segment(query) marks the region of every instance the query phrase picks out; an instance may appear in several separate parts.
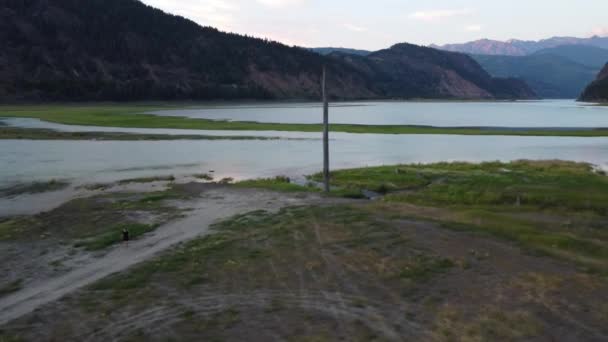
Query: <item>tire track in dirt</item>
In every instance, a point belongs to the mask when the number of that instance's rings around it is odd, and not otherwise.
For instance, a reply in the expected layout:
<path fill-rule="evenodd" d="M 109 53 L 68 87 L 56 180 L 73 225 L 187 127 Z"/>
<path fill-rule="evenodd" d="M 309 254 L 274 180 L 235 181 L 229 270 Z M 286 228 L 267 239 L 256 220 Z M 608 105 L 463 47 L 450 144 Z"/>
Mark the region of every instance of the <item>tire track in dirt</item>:
<path fill-rule="evenodd" d="M 141 329 L 145 329 L 147 333 L 155 335 L 181 321 L 186 310 L 194 312 L 196 316 L 209 317 L 219 314 L 230 309 L 240 310 L 255 309 L 265 310 L 278 300 L 286 307 L 292 309 L 297 308 L 327 315 L 339 321 L 357 321 L 364 324 L 378 335 L 390 340 L 399 340 L 404 338 L 403 330 L 412 335 L 420 337 L 424 330 L 417 324 L 407 320 L 403 314 L 405 308 L 397 308 L 392 305 L 390 309 L 386 309 L 387 303 L 375 302 L 369 302 L 367 298 L 349 295 L 338 292 L 314 291 L 303 291 L 298 294 L 287 293 L 283 291 L 260 290 L 241 294 L 218 294 L 208 295 L 189 300 L 178 305 L 166 305 L 146 310 L 140 313 L 117 318 L 113 323 L 106 325 L 102 329 L 80 337 L 84 341 L 105 341 L 120 340 Z M 378 323 L 389 322 L 393 325 L 400 325 L 403 329 L 399 332 L 385 324 Z M 368 305 L 362 307 L 354 304 L 360 301 L 364 298 Z"/>
<path fill-rule="evenodd" d="M 175 245 L 209 233 L 210 226 L 219 220 L 257 210 L 275 211 L 283 207 L 305 205 L 325 201 L 320 197 L 312 194 L 302 197 L 253 189 L 241 189 L 228 187 L 207 190 L 204 197 L 189 204 L 193 209 L 186 218 L 167 224 L 138 240 L 132 241 L 128 247 L 118 246 L 114 248 L 102 257 L 94 260 L 68 273 L 28 287 L 10 295 L 3 297 L 0 301 L 0 326 L 31 312 L 68 294 L 112 274 L 119 272 L 153 257 L 159 253 Z"/>

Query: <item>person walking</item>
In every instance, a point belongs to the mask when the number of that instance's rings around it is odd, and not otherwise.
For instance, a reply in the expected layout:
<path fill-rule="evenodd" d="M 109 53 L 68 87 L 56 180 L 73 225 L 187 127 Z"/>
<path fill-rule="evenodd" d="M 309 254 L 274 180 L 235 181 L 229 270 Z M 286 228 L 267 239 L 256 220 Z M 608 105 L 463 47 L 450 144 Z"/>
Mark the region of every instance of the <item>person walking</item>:
<path fill-rule="evenodd" d="M 129 235 L 129 231 L 125 226 L 122 231 L 122 238 L 124 245 L 125 243 L 128 248 L 129 240 L 130 236 Z"/>

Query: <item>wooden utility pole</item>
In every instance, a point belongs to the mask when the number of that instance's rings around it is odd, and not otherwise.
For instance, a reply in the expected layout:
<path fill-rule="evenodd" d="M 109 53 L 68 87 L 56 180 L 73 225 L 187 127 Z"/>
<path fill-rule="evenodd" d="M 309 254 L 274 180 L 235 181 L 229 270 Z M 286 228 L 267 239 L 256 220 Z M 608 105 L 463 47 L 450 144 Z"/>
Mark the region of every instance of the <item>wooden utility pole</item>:
<path fill-rule="evenodd" d="M 324 192 L 330 192 L 330 181 L 329 158 L 329 119 L 328 117 L 329 113 L 329 109 L 326 88 L 326 67 L 323 65 L 322 86 L 323 108 L 323 122 L 324 126 L 323 135 L 323 147 L 324 165 L 323 169 L 324 183 Z"/>

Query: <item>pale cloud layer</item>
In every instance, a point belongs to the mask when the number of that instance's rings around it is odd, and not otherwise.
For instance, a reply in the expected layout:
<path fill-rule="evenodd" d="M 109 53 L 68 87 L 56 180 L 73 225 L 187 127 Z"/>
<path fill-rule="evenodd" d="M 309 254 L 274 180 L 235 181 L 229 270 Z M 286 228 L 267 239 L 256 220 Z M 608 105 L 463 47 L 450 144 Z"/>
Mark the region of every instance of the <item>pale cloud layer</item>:
<path fill-rule="evenodd" d="M 351 24 L 346 23 L 342 26 L 348 30 L 355 32 L 363 32 L 368 31 L 368 29 L 364 27 L 359 26 Z"/>
<path fill-rule="evenodd" d="M 307 1 L 305 0 L 255 0 L 259 3 L 266 6 L 271 7 L 278 8 L 291 6 L 305 3 Z"/>
<path fill-rule="evenodd" d="M 221 30 L 276 40 L 290 45 L 313 46 L 340 46 L 371 50 L 385 48 L 400 42 L 408 42 L 422 45 L 464 42 L 484 38 L 503 40 L 512 39 L 536 40 L 553 36 L 589 36 L 593 34 L 608 36 L 606 17 L 608 10 L 608 0 L 512 0 L 508 1 L 488 0 L 429 0 L 425 1 L 387 0 L 270 0 L 140 0 L 145 3 L 171 13 L 186 17 L 204 26 L 212 26 Z"/>
<path fill-rule="evenodd" d="M 418 11 L 411 13 L 409 17 L 413 19 L 421 20 L 426 21 L 438 21 L 442 19 L 458 16 L 473 14 L 473 10 L 469 9 L 448 9 L 446 10 L 434 10 Z"/>

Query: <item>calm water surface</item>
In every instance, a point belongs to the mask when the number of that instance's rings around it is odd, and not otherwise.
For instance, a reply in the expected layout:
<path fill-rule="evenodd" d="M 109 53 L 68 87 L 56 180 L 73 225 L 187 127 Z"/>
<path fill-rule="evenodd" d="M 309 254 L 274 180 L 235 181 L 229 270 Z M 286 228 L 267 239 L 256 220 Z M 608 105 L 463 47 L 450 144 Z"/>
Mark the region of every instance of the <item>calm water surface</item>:
<path fill-rule="evenodd" d="M 218 177 L 233 177 L 237 179 L 281 175 L 297 177 L 321 170 L 321 142 L 319 133 L 277 132 L 249 132 L 108 128 L 58 125 L 29 119 L 3 120 L 10 125 L 47 128 L 70 131 L 103 131 L 178 134 L 245 135 L 272 136 L 295 138 L 313 138 L 309 140 L 245 141 L 172 141 L 149 142 L 75 141 L 32 141 L 0 140 L 0 186 L 18 182 L 54 179 L 69 179 L 77 183 L 102 182 L 141 176 L 174 174 L 183 175 L 215 170 Z M 332 169 L 412 162 L 513 160 L 518 159 L 558 159 L 589 162 L 608 169 L 608 138 L 534 137 L 425 135 L 386 135 L 333 133 L 331 145 Z M 379 103 L 349 105 L 342 104 L 331 111 L 332 121 L 363 123 L 396 123 L 453 126 L 463 125 L 490 126 L 494 125 L 528 127 L 538 126 L 569 127 L 608 127 L 608 107 L 581 106 L 569 101 L 542 101 L 519 103 Z M 223 118 L 272 121 L 315 122 L 319 108 L 310 104 L 248 105 L 192 110 L 190 115 L 229 115 Z M 406 118 L 420 120 L 413 122 Z"/>
<path fill-rule="evenodd" d="M 466 126 L 511 127 L 608 127 L 608 107 L 577 103 L 572 100 L 548 100 L 544 101 L 488 102 L 372 102 L 333 103 L 330 111 L 331 121 L 335 123 L 384 125 L 420 125 L 445 127 Z M 319 123 L 321 119 L 321 108 L 319 104 L 310 103 L 304 104 L 251 104 L 210 106 L 205 108 L 162 111 L 153 112 L 153 114 L 168 116 L 180 116 L 221 120 L 248 121 L 288 123 Z"/>
<path fill-rule="evenodd" d="M 6 140 L 0 142 L 0 184 L 59 178 L 82 182 L 110 181 L 140 176 L 173 174 L 178 175 L 215 171 L 219 177 L 249 178 L 284 174 L 295 177 L 321 170 L 321 140 L 239 141 L 168 141 L 154 142 L 64 141 L 24 141 Z M 477 136 L 405 135 L 364 135 L 343 134 L 334 136 L 331 145 L 332 168 L 341 168 L 412 162 L 509 160 L 522 159 L 560 159 L 591 162 L 608 169 L 608 138 L 485 137 Z"/>

